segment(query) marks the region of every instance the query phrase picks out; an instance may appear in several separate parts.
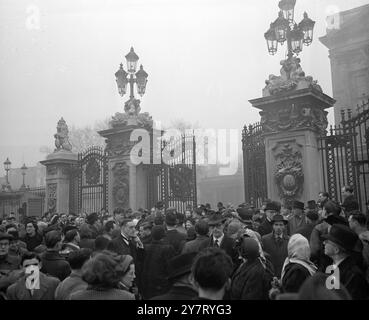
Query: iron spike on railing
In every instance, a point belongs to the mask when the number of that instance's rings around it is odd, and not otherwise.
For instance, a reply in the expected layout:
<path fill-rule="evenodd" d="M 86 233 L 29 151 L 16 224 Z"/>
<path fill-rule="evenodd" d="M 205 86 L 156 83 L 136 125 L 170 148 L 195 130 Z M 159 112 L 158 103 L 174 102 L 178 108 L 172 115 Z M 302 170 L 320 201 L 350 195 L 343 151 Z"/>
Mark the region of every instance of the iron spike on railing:
<path fill-rule="evenodd" d="M 345 121 L 345 110 L 343 109 L 341 109 L 340 113 L 341 111 L 341 120 L 342 122 Z"/>

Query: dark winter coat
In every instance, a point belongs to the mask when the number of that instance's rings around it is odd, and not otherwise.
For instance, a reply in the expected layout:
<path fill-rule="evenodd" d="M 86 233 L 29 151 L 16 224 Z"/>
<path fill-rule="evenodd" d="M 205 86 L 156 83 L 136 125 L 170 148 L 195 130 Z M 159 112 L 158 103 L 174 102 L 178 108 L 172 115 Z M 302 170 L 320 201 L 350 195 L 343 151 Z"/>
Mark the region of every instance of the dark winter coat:
<path fill-rule="evenodd" d="M 27 235 L 23 238 L 21 240 L 26 243 L 28 252 L 29 251 L 34 251 L 35 248 L 40 245 L 43 241 L 43 237 L 39 234 L 36 231 L 36 234 L 32 237 L 31 237 Z"/>
<path fill-rule="evenodd" d="M 262 239 L 262 246 L 264 251 L 268 254 L 271 261 L 273 265 L 276 277 L 280 278 L 283 265 L 285 260 L 288 255 L 287 247 L 289 239 L 289 237 L 283 234 L 282 242 L 277 242 L 275 238 L 274 233 L 270 233 L 263 236 Z"/>
<path fill-rule="evenodd" d="M 265 280 L 266 272 L 264 267 L 258 258 L 252 261 L 248 261 L 242 264 L 234 274 L 232 278 L 231 297 L 232 300 L 262 300 L 267 299 L 268 295 L 268 289 L 265 285 Z"/>
<path fill-rule="evenodd" d="M 70 265 L 69 264 L 64 257 L 60 255 L 58 251 L 48 249 L 47 251 L 42 254 L 41 258 L 42 262 L 42 266 L 41 271 L 47 275 L 53 276 L 57 278 L 61 281 L 65 280 L 64 279 L 70 275 L 71 271 Z"/>
<path fill-rule="evenodd" d="M 236 249 L 235 248 L 235 240 L 225 235 L 224 235 L 223 239 L 220 245 L 220 249 L 222 249 L 231 257 L 234 264 L 234 266 L 237 262 L 238 258 L 238 254 Z M 213 237 L 210 237 L 207 242 L 208 242 L 207 246 L 205 247 L 214 247 L 214 244 Z"/>
<path fill-rule="evenodd" d="M 346 259 L 341 262 L 338 266 L 340 278 L 340 281 L 344 286 L 350 294 L 353 300 L 368 299 L 369 293 L 369 287 L 367 282 L 366 282 L 364 274 L 356 264 L 355 260 L 351 257 L 347 257 Z"/>
<path fill-rule="evenodd" d="M 173 246 L 176 255 L 180 254 L 185 243 L 187 238 L 187 235 L 175 229 L 171 230 L 168 230 L 163 240 L 164 243 L 168 244 Z"/>
<path fill-rule="evenodd" d="M 7 292 L 7 298 L 10 300 L 54 300 L 55 291 L 57 287 L 60 282 L 56 277 L 47 276 L 40 271 L 40 289 L 35 289 L 32 296 L 30 290 L 25 287 L 26 277 L 24 276 L 15 283 L 8 287 Z"/>
<path fill-rule="evenodd" d="M 123 290 L 115 288 L 111 288 L 111 289 L 102 290 L 86 289 L 78 291 L 70 295 L 69 299 L 72 300 L 135 300 L 135 295 L 125 290 Z"/>
<path fill-rule="evenodd" d="M 173 285 L 171 289 L 165 294 L 158 296 L 154 297 L 149 300 L 192 300 L 198 296 L 198 294 L 192 287 L 183 285 Z"/>
<path fill-rule="evenodd" d="M 305 237 L 308 241 L 310 241 L 310 237 L 313 230 L 315 226 L 315 224 L 305 224 L 305 225 L 299 228 L 295 231 L 295 234 L 300 234 Z"/>
<path fill-rule="evenodd" d="M 303 266 L 299 264 L 295 263 L 290 263 L 286 265 L 284 275 L 282 279 L 282 292 L 285 293 L 297 293 L 303 283 L 310 275 L 309 271 Z"/>
<path fill-rule="evenodd" d="M 167 278 L 169 272 L 168 269 L 168 260 L 175 256 L 174 248 L 170 245 L 164 244 L 161 241 L 153 240 L 152 243 L 145 246 L 145 250 L 143 266 L 142 271 L 142 294 L 144 299 L 149 299 L 152 297 L 166 293 L 170 289 L 170 284 Z"/>
<path fill-rule="evenodd" d="M 80 290 L 86 289 L 88 285 L 83 279 L 82 281 L 81 275 L 77 273 L 72 271 L 72 272 L 69 277 L 68 277 L 61 282 L 56 289 L 55 294 L 55 300 L 68 300 L 71 294 Z"/>
<path fill-rule="evenodd" d="M 182 252 L 182 254 L 186 253 L 197 252 L 201 251 L 203 249 L 208 246 L 209 241 L 209 237 L 207 236 L 203 236 L 197 235 L 195 239 L 187 242 L 184 245 Z"/>

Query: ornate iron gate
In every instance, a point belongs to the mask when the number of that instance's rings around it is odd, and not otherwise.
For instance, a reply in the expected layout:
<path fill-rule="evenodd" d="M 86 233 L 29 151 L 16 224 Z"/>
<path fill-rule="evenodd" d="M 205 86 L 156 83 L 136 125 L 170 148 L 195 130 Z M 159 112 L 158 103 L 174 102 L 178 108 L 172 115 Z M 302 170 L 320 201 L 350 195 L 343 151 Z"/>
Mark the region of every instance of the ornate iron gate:
<path fill-rule="evenodd" d="M 78 213 L 85 212 L 87 213 L 98 212 L 103 208 L 107 208 L 108 204 L 107 187 L 107 174 L 108 176 L 107 156 L 105 152 L 101 147 L 93 146 L 83 152 L 78 154 L 78 165 L 74 169 L 72 173 L 73 179 L 71 179 L 70 191 L 71 195 L 70 206 L 74 209 L 70 210 Z M 73 195 L 77 195 L 77 197 L 73 197 Z"/>
<path fill-rule="evenodd" d="M 197 203 L 196 174 L 196 150 L 195 137 L 192 135 L 184 135 L 170 141 L 160 140 L 160 154 L 161 164 L 149 164 L 144 166 L 147 171 L 147 191 L 148 207 L 151 208 L 159 201 L 163 202 L 165 208 L 174 207 L 180 212 L 184 212 L 188 205 L 195 207 Z M 153 163 L 153 147 L 151 153 L 151 163 Z M 166 154 L 171 156 L 166 157 Z"/>
<path fill-rule="evenodd" d="M 341 190 L 343 186 L 350 185 L 354 187 L 356 197 L 357 197 L 361 210 L 365 210 L 365 205 L 369 199 L 369 105 L 369 101 L 357 107 L 357 114 L 353 117 L 351 109 L 341 111 L 342 120 L 339 126 L 330 127 L 328 135 L 320 137 L 320 148 L 323 166 L 324 187 L 334 200 L 342 202 Z"/>
<path fill-rule="evenodd" d="M 267 197 L 266 161 L 265 146 L 262 127 L 261 123 L 257 123 L 253 125 L 245 126 L 244 127 L 242 134 L 243 161 L 244 173 L 244 181 L 245 201 L 251 205 L 257 207 L 261 207 L 262 203 Z"/>

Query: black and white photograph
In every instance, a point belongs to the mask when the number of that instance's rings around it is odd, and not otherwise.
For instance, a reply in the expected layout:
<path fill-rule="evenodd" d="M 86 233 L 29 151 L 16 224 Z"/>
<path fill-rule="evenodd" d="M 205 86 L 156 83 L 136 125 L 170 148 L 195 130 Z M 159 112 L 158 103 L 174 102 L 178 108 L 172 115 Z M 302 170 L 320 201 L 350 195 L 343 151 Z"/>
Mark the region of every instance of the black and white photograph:
<path fill-rule="evenodd" d="M 300 300 L 369 300 L 369 0 L 0 0 L 0 299 L 3 306 L 11 300 L 125 301 L 133 319 L 214 316 L 229 319 L 248 305 L 236 303 L 241 300 L 258 300 L 260 312 L 275 300 L 289 300 L 289 306 Z"/>

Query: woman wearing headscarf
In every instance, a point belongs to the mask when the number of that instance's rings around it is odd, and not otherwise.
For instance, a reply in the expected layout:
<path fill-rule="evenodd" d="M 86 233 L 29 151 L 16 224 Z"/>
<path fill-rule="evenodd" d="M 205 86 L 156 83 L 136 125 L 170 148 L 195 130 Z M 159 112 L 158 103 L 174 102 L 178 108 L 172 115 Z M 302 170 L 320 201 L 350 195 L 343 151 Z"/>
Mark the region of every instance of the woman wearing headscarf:
<path fill-rule="evenodd" d="M 282 292 L 294 293 L 298 292 L 301 286 L 307 278 L 314 275 L 318 268 L 310 261 L 310 250 L 309 241 L 304 237 L 300 234 L 295 234 L 289 239 L 288 246 L 288 256 L 286 259 L 282 268 L 281 281 L 281 286 Z"/>

